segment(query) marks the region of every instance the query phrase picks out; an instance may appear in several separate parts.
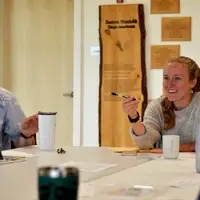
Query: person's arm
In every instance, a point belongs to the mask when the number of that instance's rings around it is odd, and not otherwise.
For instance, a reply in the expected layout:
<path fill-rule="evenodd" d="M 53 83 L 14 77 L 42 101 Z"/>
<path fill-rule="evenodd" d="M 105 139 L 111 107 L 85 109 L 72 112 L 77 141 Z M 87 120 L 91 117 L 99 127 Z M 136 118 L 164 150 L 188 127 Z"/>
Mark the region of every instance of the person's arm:
<path fill-rule="evenodd" d="M 181 144 L 180 147 L 180 152 L 195 152 L 195 143 L 191 143 L 193 144 Z"/>
<path fill-rule="evenodd" d="M 155 100 L 148 104 L 144 114 L 144 118 L 143 122 L 139 121 L 135 123 L 132 123 L 130 130 L 131 136 L 135 142 L 137 146 L 141 149 L 149 149 L 153 148 L 153 145 L 160 140 L 161 136 L 160 134 L 161 130 L 161 112 L 162 112 L 159 100 Z"/>
<path fill-rule="evenodd" d="M 12 101 L 8 102 L 6 106 L 5 124 L 5 128 L 4 129 L 5 133 L 6 133 L 11 136 L 11 139 L 16 147 L 20 147 L 25 146 L 32 144 L 33 140 L 32 138 L 25 139 L 21 137 L 21 125 L 20 123 L 25 119 L 25 115 L 21 107 L 17 102 L 14 96 L 12 99 Z"/>

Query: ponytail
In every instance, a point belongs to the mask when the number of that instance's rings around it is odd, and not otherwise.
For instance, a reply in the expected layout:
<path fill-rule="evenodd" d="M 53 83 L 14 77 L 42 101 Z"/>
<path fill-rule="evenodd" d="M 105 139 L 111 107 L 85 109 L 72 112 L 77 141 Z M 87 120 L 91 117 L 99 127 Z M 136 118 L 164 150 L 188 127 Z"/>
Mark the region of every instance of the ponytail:
<path fill-rule="evenodd" d="M 200 92 L 200 69 L 198 68 L 196 73 L 196 77 L 197 81 L 195 86 L 192 90 L 194 91 L 192 92 Z"/>
<path fill-rule="evenodd" d="M 162 100 L 161 104 L 163 113 L 164 121 L 164 129 L 167 130 L 174 127 L 175 125 L 175 116 L 174 109 L 175 111 L 175 106 L 173 102 L 169 101 L 167 97 L 166 97 Z"/>

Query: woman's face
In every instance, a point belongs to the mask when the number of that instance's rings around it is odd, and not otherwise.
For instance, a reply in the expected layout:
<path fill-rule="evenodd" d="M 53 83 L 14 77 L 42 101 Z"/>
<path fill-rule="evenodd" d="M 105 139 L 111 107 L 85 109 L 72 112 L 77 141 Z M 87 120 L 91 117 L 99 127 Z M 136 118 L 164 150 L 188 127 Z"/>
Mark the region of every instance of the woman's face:
<path fill-rule="evenodd" d="M 163 73 L 163 85 L 165 97 L 166 95 L 170 101 L 176 102 L 183 101 L 187 99 L 190 99 L 191 95 L 191 89 L 195 86 L 196 82 L 196 80 L 192 81 L 189 81 L 189 76 L 187 67 L 185 65 L 178 63 L 168 63 L 168 65 L 164 68 Z"/>

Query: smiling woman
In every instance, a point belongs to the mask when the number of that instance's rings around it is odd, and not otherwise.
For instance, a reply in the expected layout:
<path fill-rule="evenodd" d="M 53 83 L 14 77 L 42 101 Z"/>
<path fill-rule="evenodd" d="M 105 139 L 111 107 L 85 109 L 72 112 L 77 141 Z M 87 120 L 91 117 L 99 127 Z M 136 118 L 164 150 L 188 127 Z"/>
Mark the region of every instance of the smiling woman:
<path fill-rule="evenodd" d="M 168 65 L 164 68 L 163 75 L 163 83 L 164 93 L 166 96 L 162 103 L 164 118 L 165 125 L 165 129 L 169 129 L 175 126 L 175 117 L 173 111 L 176 110 L 181 110 L 188 106 L 189 105 L 191 101 L 193 96 L 193 92 L 199 92 L 200 90 L 200 80 L 199 82 L 200 75 L 200 71 L 198 66 L 193 60 L 186 57 L 178 57 L 168 61 Z"/>
<path fill-rule="evenodd" d="M 144 119 L 142 123 L 139 119 L 137 111 L 138 102 L 133 100 L 134 97 L 126 98 L 123 103 L 124 112 L 132 119 L 132 123 L 130 131 L 132 137 L 140 149 L 148 149 L 153 148 L 156 143 L 159 142 L 162 144 L 162 135 L 180 135 L 180 151 L 195 151 L 195 136 L 196 128 L 200 121 L 200 70 L 197 64 L 191 59 L 187 57 L 182 56 L 180 57 L 174 58 L 168 61 L 163 71 L 163 80 L 164 96 L 153 101 L 148 105 L 144 115 Z"/>

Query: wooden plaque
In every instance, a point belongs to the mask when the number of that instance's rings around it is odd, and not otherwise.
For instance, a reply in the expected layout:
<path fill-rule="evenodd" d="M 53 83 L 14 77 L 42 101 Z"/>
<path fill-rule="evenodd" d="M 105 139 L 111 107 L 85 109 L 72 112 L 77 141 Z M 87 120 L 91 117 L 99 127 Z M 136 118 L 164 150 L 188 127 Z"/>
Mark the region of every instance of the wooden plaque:
<path fill-rule="evenodd" d="M 140 100 L 138 111 L 140 113 L 141 121 L 148 102 L 145 59 L 145 36 L 144 9 L 143 4 L 124 4 L 122 5 L 101 5 L 99 8 L 99 22 L 100 44 L 100 75 L 99 98 L 99 130 L 100 146 L 115 147 L 132 147 L 136 145 L 129 135 L 130 128 L 130 123 L 126 114 L 124 113 L 122 104 L 123 102 L 123 98 L 111 95 L 112 91 L 124 95 L 135 96 L 136 99 Z"/>
<path fill-rule="evenodd" d="M 151 48 L 151 69 L 162 69 L 166 63 L 170 58 L 175 57 L 180 55 L 180 45 L 152 45 Z"/>
<path fill-rule="evenodd" d="M 151 0 L 151 14 L 160 14 L 164 13 L 162 14 L 173 13 L 180 13 L 180 0 Z"/>
<path fill-rule="evenodd" d="M 190 41 L 191 39 L 191 17 L 163 17 L 162 20 L 162 41 Z"/>

